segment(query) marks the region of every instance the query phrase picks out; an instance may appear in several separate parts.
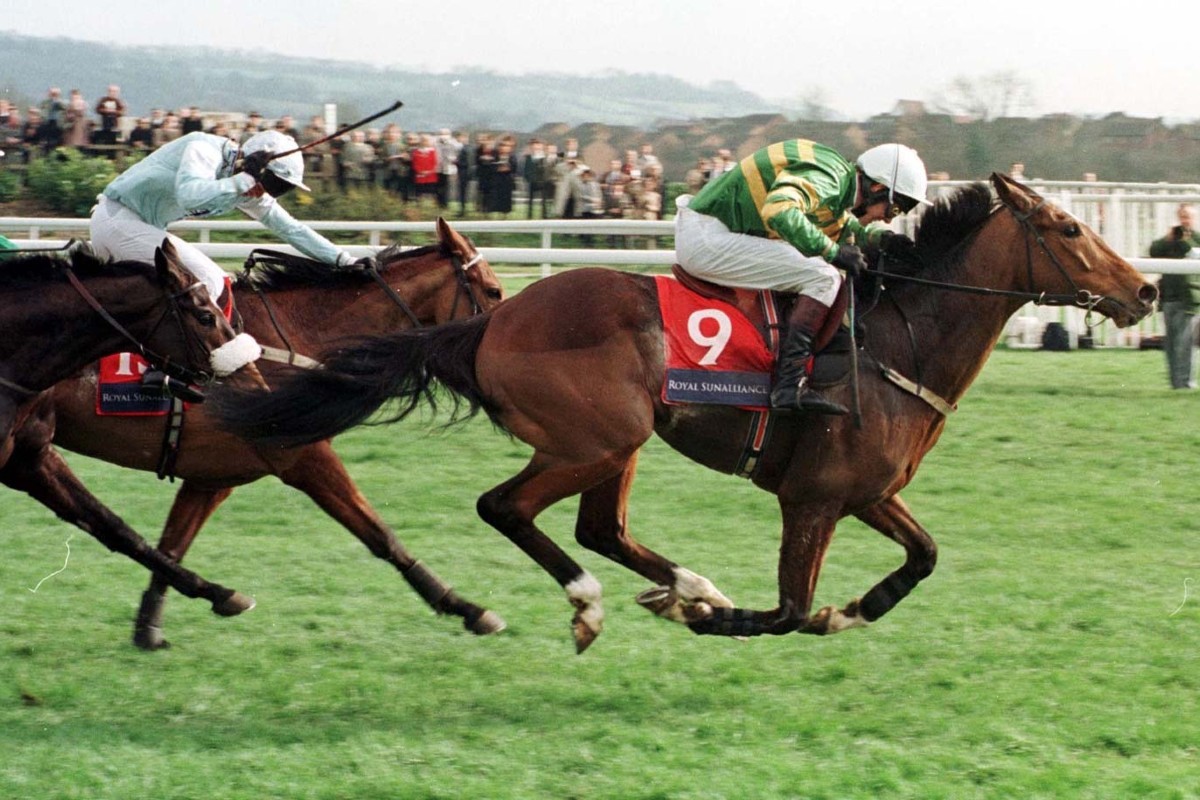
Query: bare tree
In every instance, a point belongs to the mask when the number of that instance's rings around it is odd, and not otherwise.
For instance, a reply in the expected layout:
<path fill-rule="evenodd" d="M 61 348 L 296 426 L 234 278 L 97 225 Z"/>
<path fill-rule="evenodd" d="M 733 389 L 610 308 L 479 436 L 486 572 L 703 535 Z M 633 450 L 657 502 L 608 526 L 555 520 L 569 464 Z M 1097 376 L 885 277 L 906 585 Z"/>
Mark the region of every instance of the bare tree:
<path fill-rule="evenodd" d="M 954 114 L 965 114 L 981 120 L 1012 116 L 1031 110 L 1035 103 L 1032 84 L 1013 71 L 1002 71 L 976 77 L 958 76 L 930 104 L 939 112 Z"/>

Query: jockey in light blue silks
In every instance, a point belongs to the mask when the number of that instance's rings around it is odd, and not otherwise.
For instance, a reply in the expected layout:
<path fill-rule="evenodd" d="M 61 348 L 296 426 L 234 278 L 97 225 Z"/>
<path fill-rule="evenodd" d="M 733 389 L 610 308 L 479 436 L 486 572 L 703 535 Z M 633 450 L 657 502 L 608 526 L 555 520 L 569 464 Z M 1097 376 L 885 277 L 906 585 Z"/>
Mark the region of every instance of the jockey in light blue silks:
<path fill-rule="evenodd" d="M 275 199 L 295 187 L 308 190 L 303 181 L 303 157 L 299 152 L 271 160 L 270 155 L 296 149 L 295 139 L 273 130 L 254 134 L 242 147 L 225 137 L 199 132 L 191 133 L 163 146 L 116 178 L 105 188 L 91 216 L 90 228 L 93 247 L 103 258 L 153 261 L 154 251 L 168 235 L 186 267 L 203 282 L 216 302 L 226 288 L 226 272 L 198 249 L 165 231 L 169 224 L 181 219 L 211 217 L 237 208 L 258 221 L 309 257 L 333 265 L 348 266 L 355 258 L 291 216 Z"/>

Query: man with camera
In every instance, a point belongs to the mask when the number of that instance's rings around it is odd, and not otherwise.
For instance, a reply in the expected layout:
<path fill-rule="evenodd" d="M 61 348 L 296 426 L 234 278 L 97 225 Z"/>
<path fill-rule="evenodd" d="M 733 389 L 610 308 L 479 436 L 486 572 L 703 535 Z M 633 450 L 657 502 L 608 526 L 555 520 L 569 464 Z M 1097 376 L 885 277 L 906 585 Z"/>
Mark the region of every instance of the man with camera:
<path fill-rule="evenodd" d="M 1193 352 L 1196 334 L 1195 314 L 1200 301 L 1200 274 L 1167 274 L 1159 282 L 1159 300 L 1165 323 L 1164 347 L 1170 383 L 1173 389 L 1194 389 L 1196 385 L 1193 369 Z M 1179 225 L 1172 227 L 1167 236 L 1152 242 L 1149 253 L 1151 258 L 1186 258 L 1194 248 L 1200 247 L 1200 235 L 1194 230 L 1196 211 L 1194 206 L 1184 203 L 1177 208 Z"/>

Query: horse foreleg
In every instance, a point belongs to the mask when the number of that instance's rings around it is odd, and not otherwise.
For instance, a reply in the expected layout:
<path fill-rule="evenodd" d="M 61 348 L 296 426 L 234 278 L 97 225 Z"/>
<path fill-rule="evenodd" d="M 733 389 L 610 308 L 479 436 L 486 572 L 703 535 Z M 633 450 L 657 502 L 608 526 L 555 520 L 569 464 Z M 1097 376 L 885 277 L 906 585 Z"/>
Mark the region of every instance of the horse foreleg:
<path fill-rule="evenodd" d="M 223 616 L 234 616 L 254 607 L 253 599 L 225 587 L 209 582 L 178 564 L 149 545 L 141 536 L 107 508 L 84 487 L 59 454 L 49 444 L 31 449 L 18 448 L 0 473 L 0 481 L 13 488 L 27 493 L 65 520 L 87 532 L 111 550 L 125 555 L 163 578 L 169 585 L 188 597 L 207 599 L 212 605 L 214 613 Z"/>
<path fill-rule="evenodd" d="M 860 627 L 874 621 L 889 611 L 912 591 L 919 582 L 931 574 L 936 564 L 937 550 L 934 541 L 914 518 L 906 505 L 897 494 L 856 514 L 862 521 L 902 546 L 906 553 L 905 563 L 873 587 L 859 600 L 854 600 L 842 609 L 824 608 L 812 619 L 802 632 L 821 634 L 833 633 L 853 627 Z"/>
<path fill-rule="evenodd" d="M 177 492 L 156 549 L 177 563 L 181 562 L 200 530 L 219 506 L 232 492 L 233 488 L 204 489 L 197 487 L 194 482 L 185 480 Z M 135 622 L 133 638 L 134 645 L 146 651 L 170 647 L 163 635 L 163 617 L 166 594 L 169 587 L 166 581 L 154 573 L 147 589 L 143 594 Z"/>
<path fill-rule="evenodd" d="M 376 556 L 395 566 L 410 585 L 436 613 L 462 617 L 464 628 L 479 636 L 502 631 L 506 624 L 499 615 L 464 599 L 422 562 L 411 555 L 361 494 L 328 442 L 321 442 L 305 448 L 293 466 L 278 473 L 283 482 L 307 494 L 318 506 L 352 533 Z"/>
<path fill-rule="evenodd" d="M 578 543 L 616 562 L 659 585 L 638 595 L 637 602 L 658 616 L 678 622 L 685 623 L 707 616 L 713 607 L 732 607 L 733 603 L 706 578 L 676 564 L 633 539 L 628 530 L 628 499 L 636 470 L 637 456 L 636 451 L 619 474 L 581 493 L 575 533 Z"/>
<path fill-rule="evenodd" d="M 778 565 L 779 607 L 765 611 L 736 608 L 715 608 L 709 617 L 689 624 L 696 633 L 732 636 L 778 635 L 805 629 L 809 622 L 808 618 L 818 578 L 839 517 L 835 509 L 820 506 L 781 503 L 783 515 L 783 533 Z"/>

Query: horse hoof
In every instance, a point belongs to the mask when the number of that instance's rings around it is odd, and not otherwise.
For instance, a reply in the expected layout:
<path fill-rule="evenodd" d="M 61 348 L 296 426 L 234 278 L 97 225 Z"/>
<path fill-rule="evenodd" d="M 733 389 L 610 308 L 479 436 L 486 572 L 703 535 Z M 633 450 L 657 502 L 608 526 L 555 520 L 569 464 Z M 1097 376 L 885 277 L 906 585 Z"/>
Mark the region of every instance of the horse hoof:
<path fill-rule="evenodd" d="M 593 629 L 577 619 L 573 625 L 573 630 L 575 641 L 577 654 L 581 654 L 594 642 L 600 632 Z"/>
<path fill-rule="evenodd" d="M 473 620 L 464 620 L 464 627 L 469 631 L 480 636 L 493 634 L 503 631 L 507 626 L 505 621 L 497 614 L 488 610 Z"/>
<path fill-rule="evenodd" d="M 152 651 L 168 649 L 171 647 L 171 643 L 165 639 L 159 629 L 134 631 L 133 643 L 136 647 L 145 651 Z"/>
<path fill-rule="evenodd" d="M 657 586 L 639 593 L 635 598 L 636 602 L 644 608 L 658 616 L 664 616 L 668 610 L 675 606 L 679 599 L 670 587 Z"/>
<path fill-rule="evenodd" d="M 236 616 L 255 607 L 256 603 L 255 599 L 235 591 L 223 600 L 213 604 L 213 612 L 219 616 L 228 617 Z"/>

